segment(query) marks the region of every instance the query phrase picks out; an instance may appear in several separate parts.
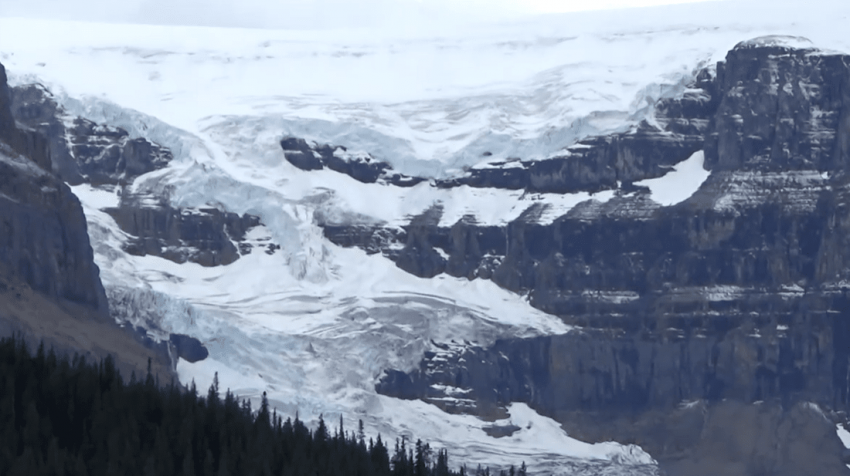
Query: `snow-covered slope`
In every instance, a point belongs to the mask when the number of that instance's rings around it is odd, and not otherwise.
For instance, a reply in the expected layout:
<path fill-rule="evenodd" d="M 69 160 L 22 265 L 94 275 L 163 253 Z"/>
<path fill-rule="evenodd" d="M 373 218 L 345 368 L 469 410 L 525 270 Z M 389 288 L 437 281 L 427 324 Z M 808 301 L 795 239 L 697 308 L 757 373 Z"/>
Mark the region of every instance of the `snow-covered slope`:
<path fill-rule="evenodd" d="M 589 134 L 621 129 L 642 117 L 657 98 L 680 93 L 698 68 L 716 60 L 741 40 L 772 34 L 805 36 L 820 47 L 848 50 L 850 42 L 840 31 L 848 19 L 848 7 L 842 2 L 820 0 L 801 8 L 798 2 L 735 1 L 524 18 L 513 23 L 478 26 L 442 32 L 437 36 L 351 30 L 337 31 L 280 31 L 121 25 L 101 25 L 21 19 L 0 19 L 0 58 L 20 82 L 29 74 L 50 85 L 62 86 L 71 97 L 96 96 L 140 111 L 191 132 L 200 132 L 202 118 L 238 115 L 273 117 L 281 129 L 275 132 L 366 150 L 405 173 L 438 174 L 482 161 L 482 152 L 492 152 L 487 160 L 548 155 Z"/>
<path fill-rule="evenodd" d="M 217 370 L 223 385 L 251 399 L 266 391 L 277 409 L 309 420 L 342 412 L 351 422 L 363 417 L 370 432 L 390 437 L 411 434 L 448 447 L 455 462 L 509 464 L 525 460 L 542 469 L 652 473 L 651 458 L 638 448 L 611 443 L 588 445 L 569 438 L 558 425 L 522 405 L 512 404 L 507 418 L 494 422 L 444 412 L 423 402 L 398 400 L 376 394 L 373 384 L 385 368 L 411 369 L 434 341 L 487 344 L 499 337 L 563 333 L 570 328 L 485 279 L 472 281 L 440 275 L 431 279 L 413 278 L 382 257 L 329 244 L 315 221 L 320 214 L 326 222 L 400 224 L 438 203 L 446 226 L 469 214 L 482 223 L 505 224 L 536 201 L 548 205 L 542 221 L 551 221 L 584 200 L 610 201 L 615 191 L 558 195 L 469 188 L 438 189 L 425 182 L 409 189 L 364 184 L 332 171 L 302 172 L 283 159 L 278 140 L 291 135 L 369 153 L 403 173 L 447 176 L 467 166 L 514 157 L 543 159 L 588 135 L 628 129 L 642 119 L 652 122 L 651 107 L 659 98 L 681 95 L 697 70 L 716 60 L 739 41 L 766 34 L 805 35 L 820 47 L 850 50 L 850 39 L 843 33 L 850 7 L 841 2 L 811 1 L 803 11 L 794 3 L 754 1 L 550 16 L 442 33 L 437 37 L 356 31 L 277 31 L 92 24 L 0 18 L 0 57 L 15 84 L 39 82 L 51 89 L 69 113 L 121 128 L 170 148 L 175 158 L 168 167 L 138 178 L 130 187 L 135 195 L 161 198 L 177 208 L 210 207 L 259 216 L 264 226 L 253 229 L 247 240 L 280 244 L 279 253 L 254 252 L 227 266 L 207 268 L 191 263 L 178 264 L 153 256 L 131 256 L 121 249 L 128 238 L 104 210 L 118 202 L 115 188 L 80 185 L 73 188 L 84 204 L 97 261 L 115 316 L 157 332 L 177 332 L 198 338 L 209 348 L 211 358 L 194 364 L 179 363 L 180 378 L 206 389 Z M 657 203 L 669 206 L 687 198 L 706 178 L 700 152 L 681 161 L 667 177 L 645 181 Z M 507 438 L 490 438 L 483 428 L 509 423 L 521 429 Z"/>

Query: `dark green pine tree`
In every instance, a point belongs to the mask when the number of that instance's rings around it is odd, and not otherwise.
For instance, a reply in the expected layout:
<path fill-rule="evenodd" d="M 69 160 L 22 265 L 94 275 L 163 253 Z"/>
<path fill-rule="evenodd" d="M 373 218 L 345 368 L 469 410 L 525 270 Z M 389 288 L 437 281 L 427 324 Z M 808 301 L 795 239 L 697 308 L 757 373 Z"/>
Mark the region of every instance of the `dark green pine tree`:
<path fill-rule="evenodd" d="M 415 451 L 414 470 L 413 472 L 414 476 L 428 476 L 428 457 L 427 453 L 429 449 L 426 444 L 425 446 L 421 440 L 417 439 L 415 446 Z"/>
<path fill-rule="evenodd" d="M 448 455 L 447 450 L 443 449 L 438 450 L 437 462 L 434 471 L 434 476 L 449 476 L 450 472 L 448 462 Z"/>
<path fill-rule="evenodd" d="M 332 439 L 321 415 L 315 431 L 310 431 L 298 417 L 284 421 L 275 411 L 270 413 L 268 399 L 264 393 L 258 412 L 253 414 L 249 400 L 239 401 L 228 389 L 221 399 L 216 377 L 205 397 L 199 396 L 193 384 L 185 390 L 174 383 L 161 388 L 149 369 L 144 381 L 133 379 L 125 385 L 111 358 L 92 365 L 76 355 L 70 361 L 40 347 L 32 357 L 21 339 L 0 339 L 0 475 L 49 475 L 99 476 L 109 474 L 128 476 L 184 475 L 189 476 L 466 476 L 465 469 L 457 473 L 450 471 L 447 451 L 439 449 L 435 467 L 431 465 L 430 446 L 418 439 L 414 448 L 408 448 L 406 439 L 398 440 L 392 458 L 380 435 L 367 445 L 362 421 L 358 422 L 358 431 L 346 434 L 342 419 Z"/>

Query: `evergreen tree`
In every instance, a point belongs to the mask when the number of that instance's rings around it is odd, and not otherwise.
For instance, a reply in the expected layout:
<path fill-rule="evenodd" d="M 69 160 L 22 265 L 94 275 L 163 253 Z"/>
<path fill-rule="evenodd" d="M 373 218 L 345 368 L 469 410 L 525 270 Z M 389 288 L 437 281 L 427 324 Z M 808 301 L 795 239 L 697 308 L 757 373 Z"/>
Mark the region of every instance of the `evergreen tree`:
<path fill-rule="evenodd" d="M 415 446 L 414 476 L 429 476 L 426 474 L 428 469 L 426 451 L 425 445 L 421 441 L 417 439 Z"/>
<path fill-rule="evenodd" d="M 326 442 L 328 438 L 328 432 L 322 414 L 320 414 L 316 431 L 314 433 L 314 441 L 318 447 L 322 447 Z"/>
<path fill-rule="evenodd" d="M 266 393 L 255 415 L 248 400 L 239 401 L 228 388 L 221 399 L 217 375 L 205 397 L 199 396 L 193 384 L 186 390 L 173 383 L 162 388 L 149 368 L 144 381 L 132 380 L 125 385 L 111 357 L 92 365 L 77 355 L 69 361 L 40 346 L 32 357 L 21 339 L 0 339 L 0 475 L 149 476 L 279 476 L 466 476 L 462 467 L 459 474 L 450 470 L 447 451 L 439 449 L 435 467 L 431 466 L 430 446 L 418 439 L 414 448 L 407 448 L 406 439 L 398 440 L 392 458 L 380 435 L 366 447 L 363 420 L 358 422 L 357 433 L 345 434 L 342 415 L 334 438 L 330 440 L 323 416 L 312 433 L 297 416 L 284 422 L 275 409 L 271 414 Z"/>

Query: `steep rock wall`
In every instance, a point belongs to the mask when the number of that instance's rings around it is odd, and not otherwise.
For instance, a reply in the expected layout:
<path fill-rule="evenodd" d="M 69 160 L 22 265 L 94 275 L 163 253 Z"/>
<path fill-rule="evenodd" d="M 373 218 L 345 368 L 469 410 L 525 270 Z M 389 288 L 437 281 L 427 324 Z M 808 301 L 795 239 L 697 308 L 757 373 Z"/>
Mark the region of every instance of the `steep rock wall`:
<path fill-rule="evenodd" d="M 587 200 L 551 223 L 540 223 L 533 208 L 499 230 L 477 226 L 472 220 L 447 228 L 412 223 L 406 228 L 405 249 L 383 252 L 412 273 L 434 273 L 436 269 L 410 267 L 397 258 L 438 248 L 447 256 L 438 271 L 476 279 L 486 277 L 503 287 L 528 295 L 531 304 L 582 328 L 562 336 L 504 340 L 487 349 L 451 345 L 426 356 L 414 372 L 387 371 L 377 387 L 380 392 L 404 398 L 421 398 L 449 410 L 488 416 L 510 401 L 522 401 L 561 422 L 571 434 L 597 442 L 609 439 L 638 443 L 665 464 L 672 474 L 847 474 L 831 418 L 847 410 L 850 361 L 850 228 L 850 181 L 847 168 L 850 107 L 850 56 L 786 46 L 779 38 L 740 43 L 716 68 L 716 78 L 706 69 L 698 101 L 660 103 L 662 127 L 701 136 L 709 177 L 692 197 L 674 206 L 659 207 L 643 189 L 623 191 L 604 204 Z M 800 446 L 790 427 L 819 436 Z M 745 450 L 722 446 L 739 438 Z M 757 429 L 733 431 L 748 421 Z M 334 240 L 339 228 L 325 231 Z"/>
<path fill-rule="evenodd" d="M 49 173 L 50 168 L 45 139 L 40 138 L 30 142 L 23 141 L 22 137 L 36 137 L 35 132 L 18 130 L 10 108 L 11 102 L 4 69 L 0 64 L 0 138 L 6 145 L 0 144 L 0 231 L 0 262 L 4 272 L 17 277 L 36 290 L 50 296 L 89 306 L 103 315 L 108 315 L 108 308 L 98 269 L 93 260 L 93 252 L 89 242 L 85 218 L 80 203 L 63 182 Z M 30 160 L 26 153 L 33 153 L 42 160 Z"/>
<path fill-rule="evenodd" d="M 82 206 L 66 184 L 52 172 L 49 141 L 37 131 L 19 128 L 11 111 L 11 102 L 4 69 L 0 64 L 0 335 L 18 334 L 34 346 L 42 343 L 62 354 L 77 354 L 96 361 L 112 354 L 120 370 L 127 377 L 133 372 L 142 376 L 150 363 L 152 371 L 166 381 L 174 376 L 173 367 L 176 358 L 168 344 L 155 342 L 142 333 L 120 328 L 110 316 L 107 300 L 93 256 Z"/>

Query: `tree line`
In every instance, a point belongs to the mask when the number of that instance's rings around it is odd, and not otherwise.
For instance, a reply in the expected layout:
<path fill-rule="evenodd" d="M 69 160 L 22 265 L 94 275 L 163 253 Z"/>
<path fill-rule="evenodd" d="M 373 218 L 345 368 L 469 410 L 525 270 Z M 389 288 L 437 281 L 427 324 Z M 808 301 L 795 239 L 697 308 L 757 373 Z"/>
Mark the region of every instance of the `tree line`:
<path fill-rule="evenodd" d="M 311 430 L 298 418 L 284 418 L 270 408 L 264 392 L 259 410 L 253 411 L 249 399 L 240 400 L 228 390 L 221 396 L 217 374 L 205 397 L 199 395 L 194 383 L 187 390 L 172 382 L 163 386 L 151 374 L 149 362 L 147 376 L 124 381 L 110 356 L 94 364 L 79 356 L 61 357 L 40 345 L 33 356 L 22 338 L 0 338 L 0 474 L 11 476 L 98 476 L 103 475 L 150 476 L 468 476 L 466 468 L 450 469 L 447 450 L 432 451 L 428 443 L 397 440 L 391 449 L 380 437 L 366 439 L 361 420 L 357 431 L 345 432 L 342 419 L 332 433 L 321 416 L 317 427 Z M 525 476 L 526 468 L 524 462 L 520 468 L 501 472 L 503 476 Z M 478 476 L 489 476 L 490 470 L 479 467 L 471 472 Z"/>

